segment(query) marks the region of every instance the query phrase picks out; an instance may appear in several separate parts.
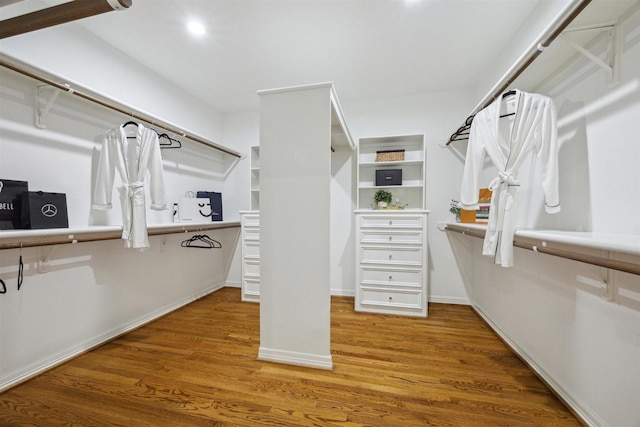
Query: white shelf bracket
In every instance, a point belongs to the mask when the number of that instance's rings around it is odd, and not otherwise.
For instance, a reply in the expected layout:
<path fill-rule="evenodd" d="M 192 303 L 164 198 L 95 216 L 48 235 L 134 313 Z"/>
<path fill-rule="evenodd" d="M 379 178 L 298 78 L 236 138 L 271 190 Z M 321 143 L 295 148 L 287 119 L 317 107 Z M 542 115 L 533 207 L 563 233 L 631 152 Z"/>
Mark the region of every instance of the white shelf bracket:
<path fill-rule="evenodd" d="M 606 268 L 605 278 L 603 279 L 604 287 L 602 297 L 604 300 L 611 302 L 615 301 L 616 298 L 617 288 L 613 279 L 613 275 L 616 273 Z"/>
<path fill-rule="evenodd" d="M 605 300 L 611 302 L 615 301 L 617 290 L 613 277 L 615 273 L 610 270 L 610 269 L 602 267 L 597 267 L 589 269 L 593 272 L 593 277 L 589 277 L 582 275 L 577 275 L 576 280 L 581 283 L 589 286 L 600 291 L 600 296 Z M 612 256 L 607 252 L 609 258 Z"/>
<path fill-rule="evenodd" d="M 60 89 L 52 87 L 48 85 L 38 85 L 35 97 L 35 126 L 41 129 L 45 129 L 46 127 L 44 120 L 52 107 L 61 91 Z M 41 106 L 41 99 L 45 99 L 45 105 Z M 50 96 L 48 100 L 46 95 Z"/>
<path fill-rule="evenodd" d="M 563 41 L 605 71 L 610 88 L 617 85 L 620 79 L 621 58 L 622 56 L 623 34 L 622 27 L 618 25 L 602 25 L 600 26 L 588 27 L 572 30 L 571 32 L 595 30 L 602 31 L 607 31 L 610 47 L 609 62 L 603 60 L 582 46 L 572 40 L 566 36 L 566 32 L 560 35 L 559 39 Z"/>
<path fill-rule="evenodd" d="M 39 247 L 38 267 L 37 269 L 39 273 L 43 274 L 49 272 L 51 267 L 50 262 L 53 255 L 57 247 L 57 245 L 46 247 Z"/>

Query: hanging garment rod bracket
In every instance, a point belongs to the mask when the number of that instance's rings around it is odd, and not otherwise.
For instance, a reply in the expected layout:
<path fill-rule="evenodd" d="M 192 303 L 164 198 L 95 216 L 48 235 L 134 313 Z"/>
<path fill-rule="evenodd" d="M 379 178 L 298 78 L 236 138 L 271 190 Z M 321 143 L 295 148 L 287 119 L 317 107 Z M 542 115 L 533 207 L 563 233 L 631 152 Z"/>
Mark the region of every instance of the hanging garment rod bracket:
<path fill-rule="evenodd" d="M 42 274 L 47 273 L 50 271 L 51 266 L 50 262 L 58 246 L 56 245 L 45 247 L 40 246 L 38 252 L 39 252 L 38 263 L 37 271 Z"/>
<path fill-rule="evenodd" d="M 61 91 L 61 89 L 52 87 L 47 85 L 39 85 L 36 90 L 35 101 L 36 108 L 34 109 L 35 117 L 35 126 L 41 129 L 45 129 L 46 127 L 44 120 L 52 107 Z M 43 107 L 41 106 L 41 102 L 42 98 L 46 101 Z M 48 100 L 46 96 L 50 96 Z"/>
<path fill-rule="evenodd" d="M 617 290 L 613 279 L 615 272 L 605 268 L 596 268 L 593 275 L 594 277 L 590 277 L 580 274 L 576 274 L 576 281 L 583 284 L 599 290 L 602 292 L 601 297 L 605 300 L 611 302 L 615 301 L 615 297 Z"/>
<path fill-rule="evenodd" d="M 622 51 L 622 37 L 623 35 L 621 27 L 617 25 L 600 25 L 592 27 L 585 27 L 573 30 L 570 32 L 589 31 L 607 31 L 609 40 L 611 54 L 609 56 L 609 62 L 604 61 L 590 51 L 569 38 L 566 34 L 562 34 L 559 38 L 561 40 L 591 61 L 596 65 L 605 71 L 610 87 L 617 85 L 619 82 Z"/>

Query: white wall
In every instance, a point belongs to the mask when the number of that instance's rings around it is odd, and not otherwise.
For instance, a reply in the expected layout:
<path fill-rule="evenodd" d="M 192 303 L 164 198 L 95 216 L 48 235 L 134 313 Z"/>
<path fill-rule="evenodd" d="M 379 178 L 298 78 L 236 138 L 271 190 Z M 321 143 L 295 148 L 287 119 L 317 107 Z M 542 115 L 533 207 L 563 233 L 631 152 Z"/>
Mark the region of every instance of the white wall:
<path fill-rule="evenodd" d="M 453 248 L 459 255 L 461 269 L 474 304 L 499 333 L 517 349 L 591 425 L 624 427 L 640 425 L 640 299 L 640 276 L 609 271 L 589 265 L 519 249 L 515 249 L 515 267 L 506 269 L 493 265 L 490 258 L 481 256 L 481 240 L 457 235 L 450 237 Z M 520 187 L 517 225 L 527 227 L 626 234 L 640 237 L 640 223 L 636 213 L 640 205 L 640 80 L 640 13 L 624 25 L 625 33 L 622 79 L 617 86 L 609 87 L 604 72 L 581 56 L 536 91 L 553 96 L 558 108 L 560 147 L 560 192 L 562 212 L 556 215 L 543 214 L 541 189 L 534 161 L 526 162 L 520 170 Z M 613 287 L 613 301 L 605 299 L 604 279 Z M 604 57 L 605 42 L 601 40 L 590 49 Z M 639 256 L 616 254 L 617 259 L 639 262 Z M 496 175 L 492 166 L 483 177 L 487 180 Z"/>
<path fill-rule="evenodd" d="M 355 296 L 356 267 L 355 246 L 355 235 L 354 224 L 352 220 L 354 211 L 356 207 L 356 191 L 355 187 L 356 175 L 356 152 L 345 148 L 341 148 L 331 153 L 331 169 L 330 196 L 331 200 L 330 215 L 330 287 L 331 295 Z"/>
<path fill-rule="evenodd" d="M 226 145 L 231 146 L 236 150 L 244 155 L 243 159 L 231 170 L 224 183 L 223 195 L 225 199 L 224 203 L 225 219 L 239 220 L 239 211 L 246 211 L 250 209 L 250 159 L 249 152 L 251 146 L 259 145 L 259 111 L 223 115 L 223 139 Z M 234 254 L 226 282 L 227 286 L 241 287 L 241 241 L 233 253 Z"/>
<path fill-rule="evenodd" d="M 144 252 L 124 249 L 120 240 L 23 249 L 24 282 L 20 291 L 16 290 L 19 250 L 0 250 L 0 276 L 7 284 L 8 292 L 0 297 L 0 390 L 64 359 L 224 285 L 240 229 L 207 232 L 223 244 L 223 250 L 201 250 L 180 248 L 180 242 L 192 235 L 152 236 L 150 249 Z M 30 189 L 67 193 L 70 227 L 85 227 L 92 224 L 121 224 L 120 205 L 116 196 L 111 212 L 95 212 L 90 209 L 94 173 L 104 132 L 126 121 L 127 117 L 67 94 L 61 94 L 46 119 L 47 130 L 34 127 L 35 90 L 39 83 L 11 71 L 0 69 L 0 178 L 29 181 Z M 219 114 L 197 101 L 186 97 L 172 85 L 88 35 L 76 33 L 69 27 L 70 32 L 47 30 L 47 43 L 43 43 L 40 32 L 3 40 L 1 50 L 105 93 L 215 140 L 221 133 Z M 187 190 L 222 190 L 226 159 L 215 151 L 183 139 L 183 149 L 162 151 L 168 200 L 172 204 Z M 148 211 L 148 223 L 153 224 L 172 222 L 171 211 Z M 38 262 L 51 255 L 50 272 L 38 273 Z M 51 45 L 67 47 L 67 55 L 62 55 L 60 49 L 50 49 Z"/>

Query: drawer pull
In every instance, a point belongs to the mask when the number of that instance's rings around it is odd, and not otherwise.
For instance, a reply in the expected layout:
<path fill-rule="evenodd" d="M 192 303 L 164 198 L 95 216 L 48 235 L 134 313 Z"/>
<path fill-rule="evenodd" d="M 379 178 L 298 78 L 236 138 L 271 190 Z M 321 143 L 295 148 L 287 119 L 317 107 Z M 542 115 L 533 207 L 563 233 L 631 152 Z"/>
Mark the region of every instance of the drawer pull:
<path fill-rule="evenodd" d="M 392 300 L 392 298 L 390 295 L 388 299 L 389 299 L 389 302 L 393 301 Z"/>
<path fill-rule="evenodd" d="M 389 259 L 390 261 L 392 259 L 392 255 L 390 253 L 388 257 Z"/>
<path fill-rule="evenodd" d="M 392 236 L 389 236 L 389 240 L 391 243 L 392 239 Z"/>
<path fill-rule="evenodd" d="M 389 223 L 389 225 L 392 225 L 393 223 L 394 222 L 390 220 Z"/>
<path fill-rule="evenodd" d="M 393 279 L 391 275 L 389 277 L 389 281 L 393 281 L 391 280 Z"/>

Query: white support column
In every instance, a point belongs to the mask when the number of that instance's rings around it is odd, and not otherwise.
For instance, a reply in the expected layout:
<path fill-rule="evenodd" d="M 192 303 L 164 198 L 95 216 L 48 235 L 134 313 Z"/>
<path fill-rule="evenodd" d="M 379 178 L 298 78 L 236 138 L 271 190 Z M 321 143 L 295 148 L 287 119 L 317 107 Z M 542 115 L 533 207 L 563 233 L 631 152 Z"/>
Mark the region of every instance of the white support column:
<path fill-rule="evenodd" d="M 331 174 L 331 116 L 330 85 L 315 85 L 297 88 L 260 92 L 260 155 L 261 161 L 260 194 L 260 346 L 258 359 L 325 369 L 333 368 L 330 350 L 330 194 Z"/>

